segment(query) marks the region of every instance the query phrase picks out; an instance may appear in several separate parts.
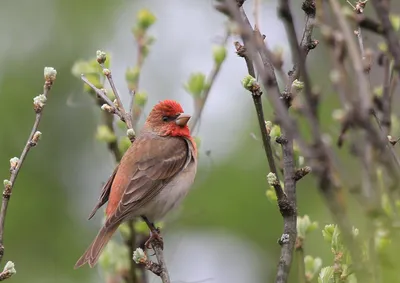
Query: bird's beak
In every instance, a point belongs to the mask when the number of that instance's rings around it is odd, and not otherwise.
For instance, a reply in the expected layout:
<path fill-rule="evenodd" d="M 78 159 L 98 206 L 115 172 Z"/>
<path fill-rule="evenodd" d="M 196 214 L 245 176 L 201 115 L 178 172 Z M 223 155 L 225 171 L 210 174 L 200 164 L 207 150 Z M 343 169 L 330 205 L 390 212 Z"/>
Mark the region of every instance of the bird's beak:
<path fill-rule="evenodd" d="M 186 126 L 188 122 L 191 117 L 191 116 L 187 114 L 182 113 L 176 118 L 175 122 L 178 126 L 182 127 Z"/>

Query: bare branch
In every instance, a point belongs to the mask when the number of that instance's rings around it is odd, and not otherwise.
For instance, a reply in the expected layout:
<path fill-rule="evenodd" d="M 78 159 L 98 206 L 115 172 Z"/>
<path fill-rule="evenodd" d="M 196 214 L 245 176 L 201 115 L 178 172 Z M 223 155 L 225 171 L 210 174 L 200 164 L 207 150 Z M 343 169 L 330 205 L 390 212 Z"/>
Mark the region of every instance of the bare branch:
<path fill-rule="evenodd" d="M 400 74 L 400 43 L 389 17 L 389 1 L 376 0 L 372 0 L 372 3 L 375 9 L 377 15 L 381 23 L 383 28 L 383 32 L 388 46 L 388 48 L 393 57 L 394 61 L 394 67 Z"/>
<path fill-rule="evenodd" d="M 29 152 L 32 147 L 36 146 L 41 136 L 41 132 L 38 129 L 42 116 L 43 112 L 49 93 L 56 78 L 57 73 L 55 69 L 51 67 L 45 67 L 44 71 L 44 75 L 45 81 L 43 88 L 43 94 L 40 95 L 34 98 L 34 109 L 36 113 L 35 121 L 28 139 L 19 158 L 12 158 L 10 161 L 10 179 L 4 181 L 4 187 L 2 203 L 0 214 L 0 261 L 4 254 L 3 235 L 4 237 L 5 220 L 9 201 L 19 173 L 26 158 Z"/>

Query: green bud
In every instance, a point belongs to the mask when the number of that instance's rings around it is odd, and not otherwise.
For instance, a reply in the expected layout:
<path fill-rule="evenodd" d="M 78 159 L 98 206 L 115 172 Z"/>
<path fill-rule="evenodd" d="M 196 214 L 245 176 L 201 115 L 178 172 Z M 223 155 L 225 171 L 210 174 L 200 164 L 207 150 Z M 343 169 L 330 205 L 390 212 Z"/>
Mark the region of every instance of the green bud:
<path fill-rule="evenodd" d="M 143 92 L 139 92 L 134 95 L 135 105 L 140 106 L 138 107 L 143 108 L 146 104 L 148 100 L 148 96 L 146 92 L 142 91 Z"/>
<path fill-rule="evenodd" d="M 111 71 L 109 69 L 105 68 L 103 70 L 103 74 L 107 77 L 111 75 Z"/>
<path fill-rule="evenodd" d="M 277 197 L 275 191 L 273 189 L 270 189 L 266 190 L 266 195 L 269 201 L 274 202 L 278 201 L 277 200 Z"/>
<path fill-rule="evenodd" d="M 19 163 L 19 161 L 20 161 L 18 157 L 14 157 L 10 159 L 10 170 L 15 170 L 17 167 Z"/>
<path fill-rule="evenodd" d="M 313 278 L 317 275 L 320 270 L 322 266 L 322 262 L 321 258 L 317 257 L 318 258 L 313 258 L 312 256 L 308 255 L 304 257 L 304 258 L 306 278 L 307 282 L 311 282 Z"/>
<path fill-rule="evenodd" d="M 129 139 L 134 139 L 136 135 L 134 130 L 132 129 L 128 129 L 126 134 Z"/>
<path fill-rule="evenodd" d="M 140 75 L 140 70 L 138 66 L 134 66 L 136 67 L 127 68 L 126 72 L 125 73 L 125 77 L 128 84 L 128 88 L 130 89 L 134 89 L 135 88 Z"/>
<path fill-rule="evenodd" d="M 381 52 L 386 53 L 388 50 L 388 48 L 385 42 L 382 42 L 378 43 L 378 48 Z"/>
<path fill-rule="evenodd" d="M 319 274 L 318 281 L 318 283 L 332 283 L 334 271 L 334 268 L 331 266 L 326 267 L 322 268 Z"/>
<path fill-rule="evenodd" d="M 43 109 L 47 100 L 47 97 L 43 94 L 41 94 L 33 98 L 33 102 L 35 111 L 37 112 Z"/>
<path fill-rule="evenodd" d="M 400 27 L 400 17 L 397 15 L 392 14 L 390 15 L 389 16 L 390 20 L 393 27 L 396 32 L 399 31 Z"/>
<path fill-rule="evenodd" d="M 292 85 L 292 89 L 294 89 L 298 91 L 299 93 L 302 89 L 303 91 L 304 86 L 304 82 L 302 82 L 296 79 L 296 80 L 293 81 Z"/>
<path fill-rule="evenodd" d="M 331 243 L 332 241 L 333 234 L 335 230 L 335 225 L 333 224 L 328 224 L 330 225 L 326 225 L 322 231 L 322 233 L 323 237 L 326 242 Z"/>
<path fill-rule="evenodd" d="M 223 46 L 213 46 L 212 50 L 213 52 L 213 56 L 215 64 L 219 66 L 220 65 L 222 64 L 226 57 L 227 53 L 227 51 L 225 47 Z"/>
<path fill-rule="evenodd" d="M 274 140 L 278 137 L 282 136 L 281 135 L 281 130 L 280 126 L 276 125 L 275 125 L 271 128 L 270 135 L 273 140 Z"/>
<path fill-rule="evenodd" d="M 206 86 L 206 78 L 204 74 L 202 73 L 192 73 L 189 78 L 187 83 L 184 86 L 185 90 L 196 98 L 200 98 Z"/>
<path fill-rule="evenodd" d="M 269 185 L 272 186 L 278 185 L 279 183 L 277 178 L 275 174 L 271 172 L 267 175 L 267 180 Z"/>
<path fill-rule="evenodd" d="M 104 51 L 98 50 L 97 49 L 96 55 L 96 59 L 99 64 L 103 64 L 106 61 L 107 57 L 106 53 Z"/>
<path fill-rule="evenodd" d="M 254 84 L 258 83 L 257 82 L 255 78 L 250 75 L 247 75 L 246 77 L 242 79 L 242 86 L 247 90 L 252 91 L 253 89 Z"/>
<path fill-rule="evenodd" d="M 132 144 L 129 138 L 130 137 L 124 136 L 126 137 L 121 137 L 119 140 L 118 146 L 119 150 L 122 154 L 124 154 L 130 146 Z"/>
<path fill-rule="evenodd" d="M 8 189 L 12 187 L 12 182 L 6 179 L 3 181 L 4 188 L 5 186 L 6 190 L 8 187 Z"/>
<path fill-rule="evenodd" d="M 102 141 L 108 143 L 115 142 L 117 139 L 116 135 L 113 133 L 109 127 L 105 125 L 100 125 L 102 126 L 98 126 L 97 130 L 96 137 L 99 141 Z"/>
<path fill-rule="evenodd" d="M 373 92 L 374 95 L 378 97 L 382 97 L 383 93 L 383 88 L 381 84 L 380 86 L 374 87 Z"/>
<path fill-rule="evenodd" d="M 143 9 L 139 11 L 137 15 L 137 23 L 138 27 L 144 30 L 148 29 L 149 27 L 155 23 L 156 19 L 155 15 L 153 13 L 146 9 Z"/>
<path fill-rule="evenodd" d="M 133 256 L 133 260 L 138 264 L 143 264 L 147 262 L 147 257 L 143 250 L 140 248 L 138 248 L 134 251 Z"/>
<path fill-rule="evenodd" d="M 3 270 L 3 272 L 8 272 L 12 274 L 15 274 L 16 272 L 15 265 L 12 261 L 8 261 L 5 266 Z"/>
<path fill-rule="evenodd" d="M 42 134 L 40 131 L 36 131 L 33 136 L 31 141 L 31 145 L 34 146 L 36 145 L 41 138 Z"/>
<path fill-rule="evenodd" d="M 55 69 L 52 67 L 45 67 L 44 70 L 44 75 L 45 81 L 47 81 L 51 82 L 55 81 L 57 73 L 56 69 Z"/>
<path fill-rule="evenodd" d="M 318 227 L 318 223 L 316 222 L 311 222 L 311 221 L 308 215 L 304 215 L 304 217 L 297 216 L 297 236 L 303 239 L 305 239 L 306 235 L 311 232 L 317 229 Z"/>

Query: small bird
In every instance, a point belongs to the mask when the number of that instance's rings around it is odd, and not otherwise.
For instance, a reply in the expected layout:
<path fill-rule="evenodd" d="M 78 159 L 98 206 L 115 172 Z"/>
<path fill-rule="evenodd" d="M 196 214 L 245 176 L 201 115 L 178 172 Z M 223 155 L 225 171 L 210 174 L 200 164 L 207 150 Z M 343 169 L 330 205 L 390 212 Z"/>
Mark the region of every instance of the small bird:
<path fill-rule="evenodd" d="M 97 204 L 90 215 L 89 220 L 93 217 L 98 209 L 108 201 L 106 212 L 106 219 L 105 223 L 92 243 L 74 266 L 78 268 L 86 263 L 92 268 L 99 259 L 101 252 L 121 223 L 141 216 L 145 221 L 153 227 L 146 245 L 148 247 L 149 241 L 162 239 L 154 225 L 154 221 L 162 219 L 169 211 L 177 206 L 187 194 L 194 181 L 197 169 L 197 149 L 187 124 L 191 116 L 183 113 L 183 109 L 179 103 L 173 100 L 164 100 L 155 105 L 151 111 L 139 135 L 123 156 L 119 164 L 104 186 Z"/>

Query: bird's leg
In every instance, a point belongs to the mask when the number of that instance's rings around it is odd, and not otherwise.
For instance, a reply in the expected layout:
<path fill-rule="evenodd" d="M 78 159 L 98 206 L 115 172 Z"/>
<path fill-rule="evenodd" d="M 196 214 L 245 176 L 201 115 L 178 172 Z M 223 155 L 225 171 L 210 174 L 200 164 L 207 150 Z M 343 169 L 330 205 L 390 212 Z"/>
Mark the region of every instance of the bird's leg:
<path fill-rule="evenodd" d="M 145 242 L 145 246 L 148 250 L 149 249 L 151 248 L 151 244 L 158 244 L 163 250 L 163 239 L 161 235 L 160 228 L 156 227 L 155 227 L 154 223 L 150 222 L 147 218 L 146 216 L 141 216 L 148 226 L 150 230 L 150 235 L 149 239 Z"/>

